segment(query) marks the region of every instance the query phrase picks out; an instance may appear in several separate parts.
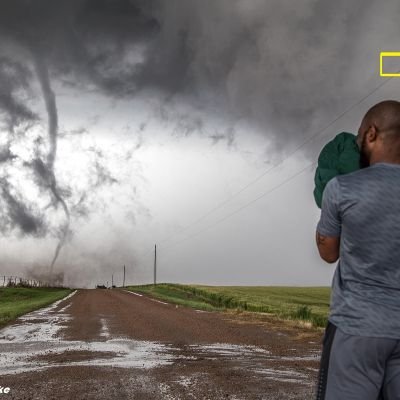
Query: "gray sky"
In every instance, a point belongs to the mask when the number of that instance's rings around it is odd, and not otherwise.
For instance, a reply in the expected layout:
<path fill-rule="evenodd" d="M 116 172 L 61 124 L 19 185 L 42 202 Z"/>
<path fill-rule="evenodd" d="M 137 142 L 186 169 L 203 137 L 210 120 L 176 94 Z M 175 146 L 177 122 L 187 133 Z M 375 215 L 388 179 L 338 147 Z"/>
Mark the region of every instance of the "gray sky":
<path fill-rule="evenodd" d="M 3 0 L 0 9 L 0 273 L 45 278 L 53 264 L 54 274 L 67 284 L 83 286 L 109 281 L 113 272 L 118 284 L 123 264 L 127 265 L 129 282 L 152 282 L 153 243 L 158 243 L 159 281 L 217 284 L 329 285 L 334 268 L 320 260 L 313 240 L 319 213 L 312 196 L 314 163 L 322 146 L 342 130 L 356 133 L 360 120 L 369 107 L 382 99 L 398 98 L 399 79 L 379 78 L 379 51 L 398 51 L 400 4 L 396 1 L 340 1 L 333 3 L 311 0 L 291 1 L 239 0 L 57 0 Z M 326 129 L 344 111 L 385 82 L 383 86 Z"/>

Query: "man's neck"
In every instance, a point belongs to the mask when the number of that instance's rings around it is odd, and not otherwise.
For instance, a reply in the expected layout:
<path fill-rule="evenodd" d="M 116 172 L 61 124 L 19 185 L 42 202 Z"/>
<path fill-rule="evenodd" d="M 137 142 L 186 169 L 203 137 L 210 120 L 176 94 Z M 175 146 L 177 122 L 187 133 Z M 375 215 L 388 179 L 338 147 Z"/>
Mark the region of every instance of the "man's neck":
<path fill-rule="evenodd" d="M 377 163 L 400 164 L 400 143 L 396 141 L 389 141 L 385 144 L 382 142 L 384 137 L 378 142 L 376 146 L 375 151 L 371 152 L 369 163 L 372 165 Z"/>
<path fill-rule="evenodd" d="M 377 163 L 383 163 L 396 164 L 400 164 L 400 160 L 398 158 L 390 157 L 377 157 L 375 158 L 370 160 L 370 166 Z"/>

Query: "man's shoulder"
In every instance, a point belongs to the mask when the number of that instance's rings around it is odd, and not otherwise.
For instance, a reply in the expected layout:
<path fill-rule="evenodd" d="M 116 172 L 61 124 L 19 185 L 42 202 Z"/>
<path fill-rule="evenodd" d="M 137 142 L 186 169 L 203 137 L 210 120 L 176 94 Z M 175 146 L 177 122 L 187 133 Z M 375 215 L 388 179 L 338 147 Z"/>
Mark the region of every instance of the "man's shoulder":
<path fill-rule="evenodd" d="M 325 196 L 331 198 L 342 199 L 344 195 L 346 198 L 351 197 L 359 197 L 365 195 L 365 190 L 369 190 L 369 196 L 371 187 L 379 186 L 380 187 L 389 189 L 393 188 L 393 179 L 400 181 L 400 166 L 392 168 L 390 164 L 373 164 L 372 166 L 366 167 L 346 174 L 338 175 L 329 180 L 324 189 Z"/>
<path fill-rule="evenodd" d="M 325 190 L 328 192 L 330 197 L 334 196 L 338 198 L 342 198 L 343 193 L 348 193 L 350 188 L 352 193 L 360 191 L 361 188 L 365 186 L 365 183 L 371 181 L 371 172 L 373 173 L 372 169 L 368 167 L 366 168 L 360 169 L 346 174 L 338 175 L 331 179 L 326 186 Z"/>
<path fill-rule="evenodd" d="M 355 180 L 355 181 L 359 181 L 370 176 L 372 172 L 373 174 L 373 169 L 369 167 L 367 167 L 349 173 L 336 176 L 337 182 L 340 186 L 340 184 Z"/>
<path fill-rule="evenodd" d="M 378 198 L 382 201 L 384 199 L 391 199 L 391 198 L 400 196 L 400 167 L 396 169 L 388 167 L 382 164 L 374 164 L 374 165 L 343 175 L 339 175 L 335 177 L 336 185 L 334 181 L 333 183 L 336 187 L 332 187 L 331 191 L 335 191 L 340 194 L 338 195 L 342 201 L 346 200 L 355 201 L 353 200 L 362 201 L 365 199 Z"/>
<path fill-rule="evenodd" d="M 339 189 L 340 183 L 339 178 L 345 175 L 338 175 L 330 179 L 326 185 L 325 190 L 328 191 L 336 191 Z"/>

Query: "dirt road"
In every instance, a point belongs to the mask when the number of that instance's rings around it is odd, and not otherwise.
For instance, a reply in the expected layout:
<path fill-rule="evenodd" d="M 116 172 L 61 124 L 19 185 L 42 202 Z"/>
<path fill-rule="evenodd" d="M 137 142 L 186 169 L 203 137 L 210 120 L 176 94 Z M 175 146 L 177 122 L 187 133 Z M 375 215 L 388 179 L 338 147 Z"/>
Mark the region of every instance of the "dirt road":
<path fill-rule="evenodd" d="M 26 315 L 0 332 L 0 387 L 10 387 L 10 393 L 1 395 L 6 399 L 169 399 L 236 399 L 312 399 L 317 372 L 322 333 L 276 321 L 273 317 L 260 315 L 208 312 L 203 312 L 164 303 L 151 298 L 119 290 L 98 290 L 79 290 L 71 296 L 47 308 Z"/>

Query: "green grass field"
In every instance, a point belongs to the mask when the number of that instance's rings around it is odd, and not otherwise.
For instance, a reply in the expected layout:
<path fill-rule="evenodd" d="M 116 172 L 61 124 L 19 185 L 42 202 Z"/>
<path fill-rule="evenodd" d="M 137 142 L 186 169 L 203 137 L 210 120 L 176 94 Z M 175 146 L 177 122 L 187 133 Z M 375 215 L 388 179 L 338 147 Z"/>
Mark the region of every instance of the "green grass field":
<path fill-rule="evenodd" d="M 262 286 L 258 287 L 246 286 L 212 286 L 169 284 L 159 284 L 154 287 L 153 285 L 131 286 L 126 289 L 148 294 L 172 303 L 204 310 L 218 310 L 235 309 L 253 312 L 260 312 L 273 314 L 283 319 L 309 321 L 313 326 L 322 327 L 326 325 L 329 308 L 330 292 L 330 287 L 272 287 Z"/>
<path fill-rule="evenodd" d="M 70 289 L 50 288 L 0 288 L 0 327 L 1 327 L 14 320 L 21 315 L 26 313 L 48 305 L 68 295 L 71 291 Z"/>

